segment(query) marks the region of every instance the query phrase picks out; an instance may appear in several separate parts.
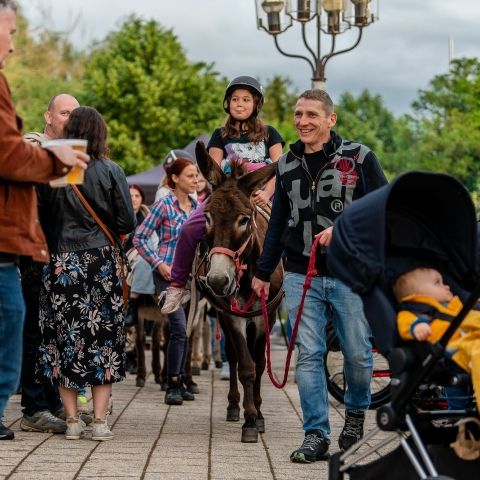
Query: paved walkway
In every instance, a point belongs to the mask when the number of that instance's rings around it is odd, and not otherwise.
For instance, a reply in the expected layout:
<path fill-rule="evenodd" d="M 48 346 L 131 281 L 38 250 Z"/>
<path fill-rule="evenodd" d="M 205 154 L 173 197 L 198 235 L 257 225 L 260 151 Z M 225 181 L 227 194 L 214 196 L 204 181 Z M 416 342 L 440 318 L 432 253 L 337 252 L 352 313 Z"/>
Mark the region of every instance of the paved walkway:
<path fill-rule="evenodd" d="M 289 453 L 302 442 L 303 436 L 298 393 L 291 372 L 289 382 L 283 390 L 276 390 L 265 373 L 263 392 L 263 412 L 266 422 L 266 434 L 261 434 L 258 444 L 244 444 L 240 443 L 241 423 L 225 422 L 228 382 L 219 379 L 219 371 L 212 368 L 195 378 L 201 389 L 194 402 L 185 402 L 183 406 L 168 406 L 163 403 L 163 394 L 150 374 L 143 389 L 135 387 L 135 378 L 130 374 L 124 383 L 115 385 L 113 413 L 109 420 L 115 435 L 114 440 L 102 443 L 89 440 L 89 431 L 81 441 L 66 441 L 63 435 L 21 432 L 19 425 L 21 415 L 20 396 L 12 397 L 6 410 L 5 421 L 15 432 L 15 441 L 0 441 L 0 479 L 65 479 L 110 478 L 183 480 L 194 479 L 279 479 L 327 479 L 328 463 L 322 462 L 306 465 L 289 463 Z M 343 425 L 343 409 L 332 400 L 330 411 L 332 431 L 332 451 L 336 450 L 338 436 Z M 286 349 L 272 350 L 274 369 L 280 375 L 283 371 Z M 373 412 L 368 413 L 367 428 L 373 426 Z"/>

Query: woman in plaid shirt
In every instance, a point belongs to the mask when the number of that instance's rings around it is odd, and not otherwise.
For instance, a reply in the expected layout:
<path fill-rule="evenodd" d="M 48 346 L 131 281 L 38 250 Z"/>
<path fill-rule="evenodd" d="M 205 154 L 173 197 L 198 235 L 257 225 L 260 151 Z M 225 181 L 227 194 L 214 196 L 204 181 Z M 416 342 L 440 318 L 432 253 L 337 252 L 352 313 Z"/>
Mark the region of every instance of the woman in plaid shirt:
<path fill-rule="evenodd" d="M 150 212 L 141 225 L 136 231 L 133 242 L 139 253 L 152 267 L 157 294 L 163 292 L 170 285 L 173 257 L 181 227 L 186 221 L 197 206 L 196 200 L 189 195 L 195 193 L 198 177 L 198 170 L 196 166 L 191 160 L 184 158 L 177 158 L 166 170 L 168 185 L 173 191 L 154 204 Z M 165 403 L 172 405 L 181 405 L 184 399 L 194 400 L 193 395 L 187 392 L 181 378 L 184 371 L 185 361 L 187 353 L 188 339 L 186 335 L 186 318 L 185 311 L 181 308 L 168 315 L 170 326 L 170 336 L 167 351 L 167 367 L 168 385 L 165 397 Z M 148 241 L 154 231 L 159 237 L 158 247 L 155 251 L 150 247 Z"/>

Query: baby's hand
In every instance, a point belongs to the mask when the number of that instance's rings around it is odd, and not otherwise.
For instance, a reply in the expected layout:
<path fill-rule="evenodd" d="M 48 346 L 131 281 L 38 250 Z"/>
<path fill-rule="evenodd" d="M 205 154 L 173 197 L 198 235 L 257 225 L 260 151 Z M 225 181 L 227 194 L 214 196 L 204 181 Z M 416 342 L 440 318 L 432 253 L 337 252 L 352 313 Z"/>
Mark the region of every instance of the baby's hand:
<path fill-rule="evenodd" d="M 431 328 L 429 324 L 427 323 L 418 323 L 413 329 L 413 334 L 416 340 L 421 341 L 425 341 L 430 336 L 431 332 Z"/>

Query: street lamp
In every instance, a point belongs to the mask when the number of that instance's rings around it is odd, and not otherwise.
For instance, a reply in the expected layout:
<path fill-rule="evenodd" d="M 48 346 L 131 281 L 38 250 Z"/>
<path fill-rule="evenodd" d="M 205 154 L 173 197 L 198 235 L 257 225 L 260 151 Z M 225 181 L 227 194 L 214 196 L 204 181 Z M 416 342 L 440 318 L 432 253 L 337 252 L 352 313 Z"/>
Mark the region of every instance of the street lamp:
<path fill-rule="evenodd" d="M 256 0 L 257 27 L 273 36 L 276 48 L 282 55 L 293 58 L 299 58 L 308 62 L 312 71 L 312 88 L 325 89 L 325 68 L 327 63 L 333 56 L 353 50 L 361 41 L 363 29 L 378 19 L 378 6 L 379 0 Z M 281 48 L 278 42 L 278 35 L 284 32 L 295 23 L 300 24 L 303 43 L 310 56 L 288 53 Z M 357 28 L 357 38 L 350 47 L 338 50 L 336 42 L 338 35 L 353 27 Z M 312 48 L 307 40 L 307 25 L 311 22 L 316 25 L 316 49 Z M 329 52 L 321 55 L 321 33 L 331 36 L 331 43 Z"/>

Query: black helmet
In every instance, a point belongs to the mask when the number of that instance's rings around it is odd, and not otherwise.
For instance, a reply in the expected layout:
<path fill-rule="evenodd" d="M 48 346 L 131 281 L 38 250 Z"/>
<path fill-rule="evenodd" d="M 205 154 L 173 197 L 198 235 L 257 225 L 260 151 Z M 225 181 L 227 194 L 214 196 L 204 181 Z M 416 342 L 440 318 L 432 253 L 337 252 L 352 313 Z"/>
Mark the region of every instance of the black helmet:
<path fill-rule="evenodd" d="M 233 79 L 229 84 L 226 89 L 223 104 L 225 112 L 229 113 L 228 97 L 234 89 L 241 88 L 243 87 L 255 94 L 259 96 L 259 100 L 255 114 L 258 114 L 263 104 L 264 100 L 263 88 L 258 81 L 254 78 L 250 76 L 240 76 Z"/>
<path fill-rule="evenodd" d="M 195 161 L 191 154 L 188 152 L 184 150 L 178 149 L 173 149 L 175 150 L 170 150 L 164 158 L 163 163 L 164 166 L 170 165 L 172 163 L 178 158 L 185 158 L 194 162 Z"/>

